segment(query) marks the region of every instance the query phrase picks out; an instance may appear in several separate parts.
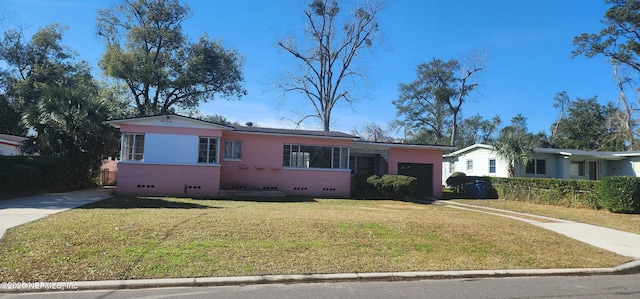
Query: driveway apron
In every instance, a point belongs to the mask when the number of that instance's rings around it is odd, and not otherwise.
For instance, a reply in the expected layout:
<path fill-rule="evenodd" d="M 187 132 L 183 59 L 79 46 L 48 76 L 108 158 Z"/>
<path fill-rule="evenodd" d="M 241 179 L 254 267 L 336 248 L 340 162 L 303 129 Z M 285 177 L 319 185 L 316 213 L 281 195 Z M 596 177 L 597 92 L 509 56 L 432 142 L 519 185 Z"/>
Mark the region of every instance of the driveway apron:
<path fill-rule="evenodd" d="M 33 196 L 0 201 L 0 238 L 1 240 L 7 229 L 21 225 L 47 216 L 56 213 L 81 206 L 108 198 L 114 196 L 106 190 L 96 189 L 85 190 L 61 193 L 51 193 Z"/>

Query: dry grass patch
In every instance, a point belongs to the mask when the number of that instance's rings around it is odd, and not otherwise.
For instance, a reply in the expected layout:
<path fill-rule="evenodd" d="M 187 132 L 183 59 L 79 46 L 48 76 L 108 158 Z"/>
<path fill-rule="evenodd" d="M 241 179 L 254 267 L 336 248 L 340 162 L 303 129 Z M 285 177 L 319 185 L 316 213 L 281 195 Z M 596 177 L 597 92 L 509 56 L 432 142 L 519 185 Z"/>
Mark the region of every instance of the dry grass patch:
<path fill-rule="evenodd" d="M 436 206 L 391 201 L 321 200 L 301 202 L 266 202 L 116 197 L 86 207 L 67 211 L 9 230 L 0 244 L 0 281 L 57 281 L 284 274 L 491 269 L 516 268 L 553 268 L 608 267 L 627 262 L 628 258 L 604 251 L 521 222 L 500 217 Z"/>
<path fill-rule="evenodd" d="M 640 215 L 636 214 L 618 214 L 603 210 L 596 210 L 580 208 L 572 208 L 514 201 L 498 200 L 455 200 L 455 201 L 467 204 L 483 206 L 502 209 L 519 212 L 551 217 L 585 223 L 640 234 Z"/>

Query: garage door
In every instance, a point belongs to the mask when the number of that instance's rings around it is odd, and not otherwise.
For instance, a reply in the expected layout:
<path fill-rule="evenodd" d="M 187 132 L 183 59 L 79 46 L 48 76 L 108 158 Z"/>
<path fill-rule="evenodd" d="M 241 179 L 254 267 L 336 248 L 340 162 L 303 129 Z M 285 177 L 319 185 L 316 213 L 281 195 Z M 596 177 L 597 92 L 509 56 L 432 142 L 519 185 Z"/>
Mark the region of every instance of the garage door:
<path fill-rule="evenodd" d="M 433 164 L 407 163 L 398 163 L 398 174 L 401 175 L 416 177 L 418 184 L 413 196 L 418 198 L 429 197 L 433 197 Z"/>

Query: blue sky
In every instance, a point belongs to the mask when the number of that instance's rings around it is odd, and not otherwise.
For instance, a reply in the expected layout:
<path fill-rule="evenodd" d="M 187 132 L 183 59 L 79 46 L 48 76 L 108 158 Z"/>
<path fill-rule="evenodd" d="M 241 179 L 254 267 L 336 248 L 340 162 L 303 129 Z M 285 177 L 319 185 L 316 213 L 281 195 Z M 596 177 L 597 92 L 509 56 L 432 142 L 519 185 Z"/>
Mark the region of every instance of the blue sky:
<path fill-rule="evenodd" d="M 547 131 L 558 116 L 558 110 L 552 107 L 555 93 L 565 90 L 572 99 L 598 96 L 600 102 L 616 101 L 617 91 L 610 65 L 604 57 L 590 58 L 571 56 L 573 37 L 584 32 L 598 32 L 603 26 L 601 21 L 608 6 L 599 0 L 498 0 L 420 1 L 394 0 L 380 15 L 382 41 L 372 53 L 364 56 L 368 83 L 363 98 L 352 106 L 340 105 L 333 111 L 331 129 L 347 132 L 373 122 L 383 127 L 396 118 L 396 108 L 391 102 L 398 97 L 398 84 L 411 82 L 416 78 L 415 67 L 436 57 L 445 60 L 463 58 L 474 52 L 487 52 L 488 66 L 481 74 L 478 90 L 463 107 L 463 116 L 479 114 L 488 119 L 498 114 L 506 125 L 519 112 L 527 117 L 530 132 Z M 191 7 L 194 15 L 183 23 L 185 32 L 193 40 L 205 32 L 212 38 L 221 40 L 226 47 L 232 47 L 245 57 L 244 71 L 248 95 L 237 101 L 216 99 L 199 107 L 204 114 L 219 114 L 241 123 L 251 121 L 261 126 L 293 128 L 293 124 L 284 118 L 297 118 L 292 112 L 307 104 L 306 100 L 296 95 L 288 95 L 283 101 L 281 93 L 270 84 L 272 76 L 294 67 L 294 60 L 275 46 L 277 38 L 292 35 L 301 37 L 304 26 L 302 11 L 306 0 L 238 0 L 228 1 L 184 1 Z M 101 74 L 96 63 L 105 49 L 95 34 L 95 16 L 98 9 L 111 6 L 116 0 L 0 0 L 0 6 L 13 16 L 4 29 L 20 25 L 27 28 L 25 32 L 29 36 L 40 27 L 55 22 L 68 26 L 63 42 L 91 64 L 96 74 Z M 307 122 L 304 128 L 321 129 L 320 122 Z M 345 0 L 345 7 L 357 0 Z"/>

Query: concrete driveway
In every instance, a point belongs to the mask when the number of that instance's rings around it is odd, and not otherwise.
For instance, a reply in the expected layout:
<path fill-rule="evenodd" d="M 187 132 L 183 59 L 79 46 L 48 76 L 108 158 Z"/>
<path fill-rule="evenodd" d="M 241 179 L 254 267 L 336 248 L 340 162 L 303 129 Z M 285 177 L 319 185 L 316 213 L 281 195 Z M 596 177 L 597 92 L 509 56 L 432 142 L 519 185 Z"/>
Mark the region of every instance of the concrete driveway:
<path fill-rule="evenodd" d="M 0 201 L 0 238 L 1 240 L 7 229 L 27 223 L 47 216 L 56 213 L 98 201 L 106 199 L 113 196 L 108 190 L 100 189 L 92 189 L 90 190 L 85 190 L 61 193 L 51 193 L 33 196 Z"/>
<path fill-rule="evenodd" d="M 495 215 L 521 221 L 550 230 L 582 242 L 625 256 L 632 257 L 640 262 L 640 235 L 632 233 L 583 223 L 530 214 L 516 212 L 481 206 L 466 204 L 450 201 L 443 201 L 444 204 L 450 207 Z M 513 215 L 520 215 L 525 217 L 518 217 Z"/>

